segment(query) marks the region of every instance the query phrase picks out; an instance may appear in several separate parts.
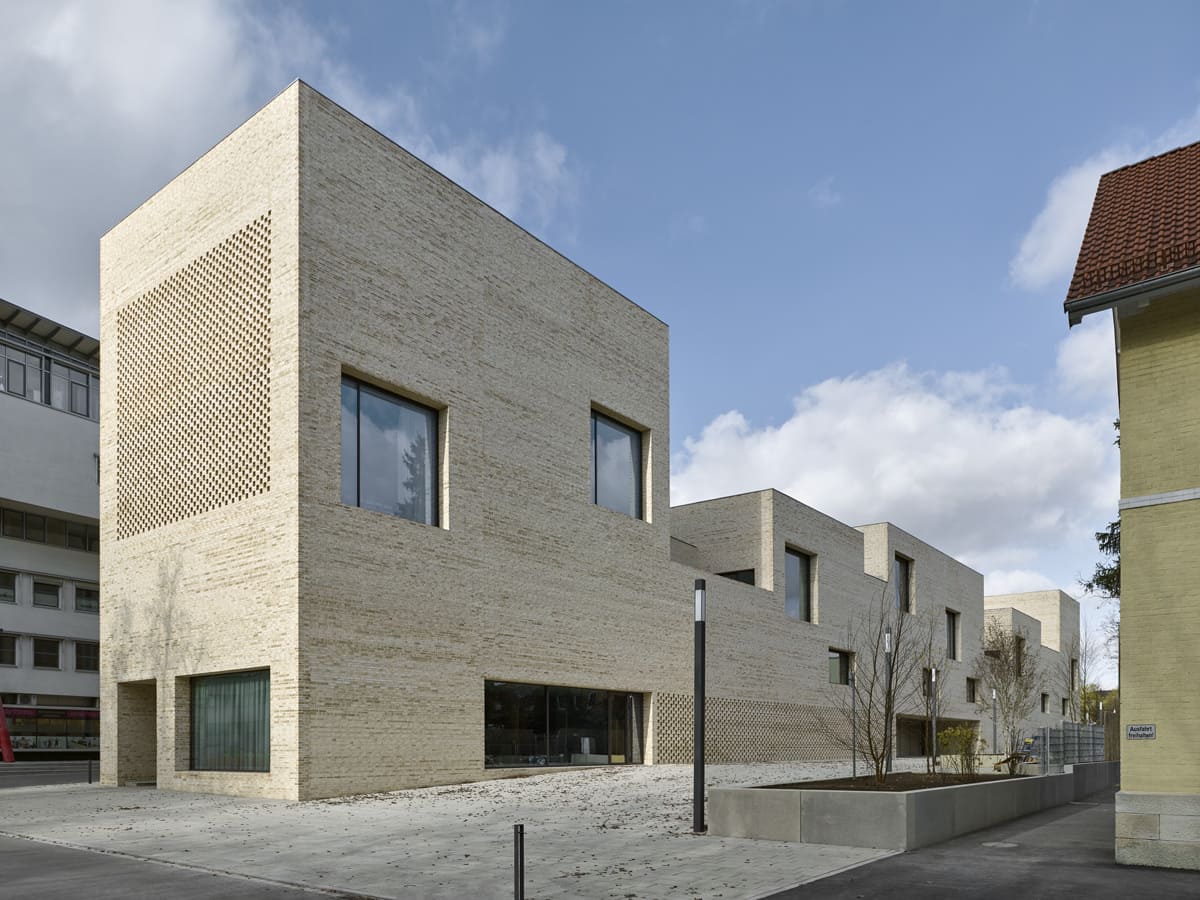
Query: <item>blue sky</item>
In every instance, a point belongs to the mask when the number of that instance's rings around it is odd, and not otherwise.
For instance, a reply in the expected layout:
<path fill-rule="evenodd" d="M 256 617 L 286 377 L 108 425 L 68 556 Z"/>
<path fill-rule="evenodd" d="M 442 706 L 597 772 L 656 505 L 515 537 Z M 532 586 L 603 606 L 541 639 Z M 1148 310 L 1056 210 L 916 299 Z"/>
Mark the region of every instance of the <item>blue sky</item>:
<path fill-rule="evenodd" d="M 671 325 L 673 494 L 678 501 L 774 485 L 852 524 L 888 518 L 983 571 L 991 592 L 1059 585 L 1071 591 L 1095 561 L 1092 533 L 1116 514 L 1117 478 L 1110 424 L 1116 413 L 1110 329 L 1100 318 L 1068 334 L 1061 303 L 1099 172 L 1200 138 L 1200 67 L 1193 47 L 1200 11 L 1193 3 L 659 3 L 160 3 L 16 2 L 0 8 L 0 163 L 7 179 L 1 195 L 0 296 L 95 334 L 98 236 L 292 80 L 303 77 Z"/>

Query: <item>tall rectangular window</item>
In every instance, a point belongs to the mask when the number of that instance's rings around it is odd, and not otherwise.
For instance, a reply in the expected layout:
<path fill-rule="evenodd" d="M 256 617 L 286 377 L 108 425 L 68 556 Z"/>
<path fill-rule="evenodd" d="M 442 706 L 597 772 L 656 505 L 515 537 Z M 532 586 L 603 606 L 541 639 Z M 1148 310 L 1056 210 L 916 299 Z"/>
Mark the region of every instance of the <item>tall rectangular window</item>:
<path fill-rule="evenodd" d="M 12 603 L 16 603 L 16 573 L 0 571 L 0 602 Z"/>
<path fill-rule="evenodd" d="M 33 588 L 33 605 L 48 608 L 59 608 L 60 604 L 60 596 L 61 586 L 57 584 L 45 582 L 35 582 Z"/>
<path fill-rule="evenodd" d="M 1070 707 L 1068 698 L 1062 698 L 1061 703 L 1061 714 L 1064 718 L 1068 718 L 1070 714 Z"/>
<path fill-rule="evenodd" d="M 851 665 L 851 653 L 830 648 L 828 652 L 829 674 L 829 683 L 834 684 L 848 685 Z"/>
<path fill-rule="evenodd" d="M 75 667 L 77 671 L 99 672 L 99 644 L 95 642 L 75 641 Z"/>
<path fill-rule="evenodd" d="M 1049 695 L 1046 693 L 1041 693 L 1041 713 L 1049 713 Z"/>
<path fill-rule="evenodd" d="M 46 542 L 46 517 L 30 513 L 26 515 L 25 530 L 25 538 L 31 541 L 42 542 Z"/>
<path fill-rule="evenodd" d="M 17 666 L 16 649 L 16 636 L 11 634 L 0 634 L 0 665 L 7 666 Z"/>
<path fill-rule="evenodd" d="M 811 586 L 811 556 L 789 548 L 785 552 L 785 612 L 788 617 L 796 620 L 808 622 L 812 622 Z"/>
<path fill-rule="evenodd" d="M 956 660 L 960 659 L 959 650 L 959 634 L 960 614 L 955 611 L 946 609 L 946 648 L 947 658 L 951 660 Z"/>
<path fill-rule="evenodd" d="M 968 677 L 966 680 L 966 699 L 968 703 L 975 703 L 979 701 L 978 684 L 978 679 Z"/>
<path fill-rule="evenodd" d="M 436 410 L 372 387 L 349 377 L 343 377 L 341 389 L 341 423 L 342 445 L 341 498 L 343 503 L 387 513 L 425 524 L 438 525 L 438 414 Z"/>
<path fill-rule="evenodd" d="M 79 586 L 77 585 L 75 589 L 75 610 L 82 612 L 99 613 L 99 590 L 95 588 Z"/>
<path fill-rule="evenodd" d="M 911 570 L 912 564 L 910 560 L 897 554 L 894 558 L 893 565 L 893 578 L 895 597 L 895 609 L 912 613 L 911 582 Z"/>
<path fill-rule="evenodd" d="M 1073 692 L 1078 689 L 1078 659 L 1072 658 L 1070 661 L 1070 690 Z"/>
<path fill-rule="evenodd" d="M 60 668 L 59 656 L 60 652 L 60 641 L 54 639 L 34 638 L 33 643 L 33 663 L 35 668 L 56 669 Z"/>
<path fill-rule="evenodd" d="M 270 771 L 270 678 L 269 669 L 246 672 L 191 678 L 192 769 L 223 771 Z"/>
<path fill-rule="evenodd" d="M 2 535 L 7 538 L 24 539 L 24 513 L 16 510 L 6 509 L 2 512 Z"/>
<path fill-rule="evenodd" d="M 591 416 L 591 497 L 593 503 L 635 518 L 643 518 L 642 451 L 642 433 L 594 411 Z"/>

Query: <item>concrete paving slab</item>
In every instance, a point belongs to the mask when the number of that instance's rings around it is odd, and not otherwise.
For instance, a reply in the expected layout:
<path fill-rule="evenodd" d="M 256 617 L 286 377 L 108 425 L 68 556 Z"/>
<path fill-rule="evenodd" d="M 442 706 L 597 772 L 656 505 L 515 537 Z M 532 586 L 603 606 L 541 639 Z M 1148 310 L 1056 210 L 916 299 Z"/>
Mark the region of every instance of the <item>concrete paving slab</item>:
<path fill-rule="evenodd" d="M 253 800 L 132 788 L 75 786 L 18 788 L 0 793 L 5 812 L 0 832 L 184 865 L 208 871 L 388 898 L 510 897 L 512 893 L 512 823 L 525 823 L 527 893 L 537 898 L 753 898 L 889 855 L 889 851 L 691 835 L 691 767 L 653 766 L 569 771 L 524 778 L 303 803 Z M 709 766 L 709 786 L 778 783 L 848 774 L 848 765 L 832 763 Z"/>

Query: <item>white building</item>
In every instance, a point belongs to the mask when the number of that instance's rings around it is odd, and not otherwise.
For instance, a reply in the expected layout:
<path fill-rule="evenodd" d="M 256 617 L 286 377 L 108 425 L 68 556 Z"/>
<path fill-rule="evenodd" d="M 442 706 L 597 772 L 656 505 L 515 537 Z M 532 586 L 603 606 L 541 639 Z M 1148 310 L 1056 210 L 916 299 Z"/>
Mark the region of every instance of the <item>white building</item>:
<path fill-rule="evenodd" d="M 99 342 L 8 302 L 0 301 L 0 691 L 17 759 L 98 754 L 99 741 L 99 582 L 98 479 Z"/>

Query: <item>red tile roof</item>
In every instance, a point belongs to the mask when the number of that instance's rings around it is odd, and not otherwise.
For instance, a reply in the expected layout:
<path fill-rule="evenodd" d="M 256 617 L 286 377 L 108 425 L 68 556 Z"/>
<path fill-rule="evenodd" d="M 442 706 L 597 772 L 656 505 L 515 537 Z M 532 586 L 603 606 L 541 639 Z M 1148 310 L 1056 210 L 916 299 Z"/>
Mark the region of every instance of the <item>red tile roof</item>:
<path fill-rule="evenodd" d="M 1200 265 L 1200 141 L 1102 175 L 1066 300 L 1071 302 Z"/>

